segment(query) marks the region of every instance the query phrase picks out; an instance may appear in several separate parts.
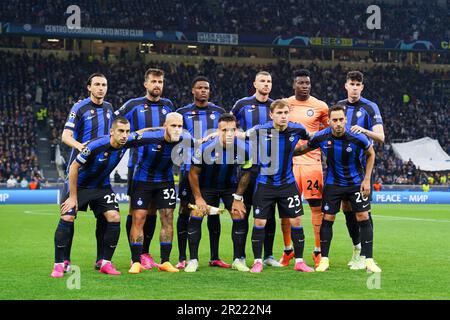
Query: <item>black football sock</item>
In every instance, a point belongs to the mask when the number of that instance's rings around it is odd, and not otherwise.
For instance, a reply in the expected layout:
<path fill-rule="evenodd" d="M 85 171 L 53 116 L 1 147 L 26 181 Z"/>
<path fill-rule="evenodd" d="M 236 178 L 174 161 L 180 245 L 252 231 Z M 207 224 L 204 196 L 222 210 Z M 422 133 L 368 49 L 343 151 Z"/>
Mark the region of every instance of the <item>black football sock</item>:
<path fill-rule="evenodd" d="M 130 237 L 132 224 L 132 216 L 130 213 L 127 217 L 126 223 L 126 227 L 127 237 L 129 244 L 131 245 Z"/>
<path fill-rule="evenodd" d="M 60 220 L 56 229 L 54 237 L 55 253 L 55 263 L 63 263 L 66 257 L 66 248 L 70 240 L 71 229 L 74 223 L 66 221 L 60 219 Z"/>
<path fill-rule="evenodd" d="M 182 214 L 180 213 L 177 220 L 177 231 L 178 243 L 179 257 L 179 261 L 187 260 L 186 259 L 186 251 L 188 235 L 189 215 L 187 214 Z"/>
<path fill-rule="evenodd" d="M 291 237 L 293 244 L 295 256 L 296 260 L 298 258 L 303 258 L 304 244 L 305 238 L 304 234 L 303 227 L 292 227 L 291 225 Z"/>
<path fill-rule="evenodd" d="M 346 220 L 346 224 L 348 231 L 349 234 L 352 240 L 354 246 L 360 243 L 361 242 L 359 228 L 358 223 L 356 219 L 356 215 L 354 212 L 350 211 L 344 211 L 345 218 Z"/>
<path fill-rule="evenodd" d="M 201 237 L 201 227 L 203 219 L 202 217 L 198 217 L 192 216 L 189 221 L 188 234 L 188 239 L 190 255 L 190 259 L 197 259 L 198 261 L 198 250 Z"/>
<path fill-rule="evenodd" d="M 219 244 L 221 227 L 220 220 L 220 216 L 218 215 L 211 215 L 213 216 L 208 216 L 207 221 L 208 229 L 209 231 L 210 245 L 211 261 L 215 260 L 219 260 Z"/>
<path fill-rule="evenodd" d="M 71 252 L 74 235 L 74 224 L 73 221 L 69 227 L 70 231 L 70 232 L 68 240 L 68 243 L 65 249 L 64 258 L 64 260 L 68 260 L 69 262 L 71 259 Z"/>
<path fill-rule="evenodd" d="M 236 259 L 240 259 L 244 256 L 245 244 L 246 233 L 245 228 L 245 219 L 233 219 L 232 228 L 233 253 L 233 260 Z"/>
<path fill-rule="evenodd" d="M 262 257 L 262 249 L 264 241 L 265 235 L 265 227 L 261 227 L 255 226 L 253 227 L 252 238 L 252 246 L 254 257 L 254 259 L 261 259 Z"/>
<path fill-rule="evenodd" d="M 332 229 L 334 222 L 332 221 L 322 220 L 322 224 L 320 230 L 320 235 L 321 253 L 322 257 L 328 257 L 329 252 L 332 239 L 333 235 L 333 229 Z"/>
<path fill-rule="evenodd" d="M 144 234 L 143 250 L 142 252 L 143 254 L 147 254 L 149 253 L 150 245 L 152 238 L 153 238 L 156 226 L 156 222 L 157 218 L 156 214 L 154 215 L 147 215 L 146 220 L 144 224 L 143 230 Z"/>
<path fill-rule="evenodd" d="M 96 261 L 99 261 L 103 256 L 103 246 L 104 248 L 103 241 L 107 226 L 107 222 L 106 218 L 102 215 L 97 217 L 96 222 L 96 230 L 95 235 L 96 233 L 97 249 L 97 256 Z"/>
<path fill-rule="evenodd" d="M 138 262 L 140 263 L 140 257 L 142 253 L 142 242 L 132 242 L 134 243 L 130 243 L 131 257 L 133 263 Z"/>
<path fill-rule="evenodd" d="M 161 264 L 163 264 L 165 262 L 169 261 L 172 248 L 172 242 L 161 242 L 160 245 Z"/>
<path fill-rule="evenodd" d="M 103 241 L 104 245 L 103 252 L 103 259 L 106 260 L 111 261 L 114 253 L 117 246 L 120 234 L 120 222 L 107 222 L 107 225 Z"/>
<path fill-rule="evenodd" d="M 245 233 L 244 236 L 243 241 L 243 255 L 241 258 L 245 259 L 246 257 L 246 247 L 247 239 L 249 231 L 249 220 L 251 209 L 251 207 L 249 207 L 246 212 L 248 212 L 247 213 L 243 221 L 243 229 Z"/>
<path fill-rule="evenodd" d="M 276 221 L 274 217 L 269 219 L 268 218 L 265 228 L 265 233 L 266 231 L 264 242 L 264 259 L 269 258 L 267 257 L 273 256 L 273 248 L 275 236 L 276 225 Z"/>
<path fill-rule="evenodd" d="M 373 231 L 372 226 L 369 219 L 364 221 L 362 221 L 358 222 L 360 228 L 361 238 L 361 256 L 365 256 L 367 258 L 372 258 L 373 256 Z"/>

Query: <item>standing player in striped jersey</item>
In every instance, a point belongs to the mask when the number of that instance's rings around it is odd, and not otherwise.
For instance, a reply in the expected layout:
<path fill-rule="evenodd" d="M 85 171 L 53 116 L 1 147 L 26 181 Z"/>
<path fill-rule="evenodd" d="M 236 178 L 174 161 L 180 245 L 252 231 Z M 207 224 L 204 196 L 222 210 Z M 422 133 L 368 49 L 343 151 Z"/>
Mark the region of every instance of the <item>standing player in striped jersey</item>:
<path fill-rule="evenodd" d="M 217 129 L 218 125 L 218 119 L 226 110 L 208 101 L 210 96 L 210 82 L 205 76 L 197 76 L 192 83 L 192 93 L 194 97 L 194 102 L 178 109 L 177 112 L 183 116 L 183 126 L 191 135 L 195 139 L 199 141 Z M 190 209 L 188 209 L 188 204 L 192 196 L 188 178 L 191 162 L 191 156 L 189 156 L 189 161 L 182 166 L 180 174 L 179 195 L 180 193 L 180 210 L 177 222 L 177 228 L 179 255 L 179 263 L 175 266 L 180 269 L 184 269 L 186 265 L 186 251 L 190 213 Z M 219 258 L 220 220 L 218 215 L 208 216 L 207 222 L 210 238 L 210 247 L 211 255 L 210 266 L 216 266 L 230 269 L 231 265 L 224 262 Z"/>
<path fill-rule="evenodd" d="M 250 180 L 250 169 L 253 165 L 244 139 L 236 139 L 237 125 L 235 116 L 226 113 L 220 116 L 217 130 L 218 134 L 214 139 L 203 144 L 201 149 L 198 149 L 193 157 L 193 163 L 190 168 L 189 179 L 193 195 L 193 201 L 200 210 L 193 210 L 189 223 L 188 232 L 190 259 L 184 272 L 196 272 L 198 267 L 198 250 L 201 237 L 201 226 L 204 214 L 207 210 L 207 206 L 219 207 L 221 198 L 224 203 L 225 207 L 230 213 L 233 221 L 232 225 L 233 259 L 232 268 L 247 273 L 249 269 L 241 258 L 244 256 L 246 232 L 245 231 L 246 211 L 243 199 L 244 192 Z M 238 182 L 238 168 L 242 169 L 242 173 Z"/>
<path fill-rule="evenodd" d="M 61 206 L 61 217 L 54 236 L 55 250 L 55 263 L 51 276 L 55 278 L 64 277 L 64 260 L 66 252 L 66 248 L 70 241 L 72 226 L 78 211 L 87 211 L 88 204 L 97 219 L 102 215 L 107 220 L 107 225 L 101 242 L 103 246 L 101 261 L 100 272 L 105 274 L 116 275 L 120 274 L 111 263 L 112 258 L 119 239 L 120 231 L 120 223 L 119 206 L 116 199 L 115 194 L 111 188 L 109 177 L 111 173 L 123 157 L 126 148 L 133 144 L 137 143 L 137 134 L 130 135 L 130 126 L 128 120 L 122 117 L 118 117 L 113 121 L 109 134 L 93 139 L 77 156 L 70 166 L 64 195 Z"/>
<path fill-rule="evenodd" d="M 62 142 L 72 149 L 66 172 L 68 175 L 70 166 L 79 153 L 83 150 L 87 142 L 102 136 L 108 134 L 113 120 L 113 114 L 114 110 L 111 104 L 104 100 L 108 87 L 106 78 L 103 74 L 97 73 L 90 75 L 87 81 L 87 89 L 89 93 L 89 97 L 76 103 L 71 109 L 62 134 Z M 100 268 L 103 244 L 104 233 L 106 229 L 107 223 L 102 215 L 97 220 L 96 230 L 97 250 L 96 269 Z M 68 222 L 68 227 L 70 231 L 69 241 L 66 245 L 64 263 L 65 272 L 70 271 L 70 256 L 74 231 L 74 222 Z"/>
<path fill-rule="evenodd" d="M 246 133 L 250 137 L 256 133 L 258 140 L 258 154 L 259 174 L 257 178 L 253 202 L 254 225 L 252 235 L 252 247 L 255 260 L 251 272 L 258 273 L 263 271 L 262 254 L 262 247 L 265 235 L 264 227 L 272 205 L 277 204 L 280 218 L 289 218 L 291 225 L 291 234 L 295 255 L 295 270 L 305 272 L 315 271 L 303 262 L 304 241 L 305 237 L 301 223 L 301 216 L 303 212 L 300 193 L 295 181 L 292 169 L 292 158 L 295 147 L 299 140 L 309 140 L 309 134 L 302 125 L 288 121 L 289 117 L 289 106 L 286 100 L 275 100 L 270 107 L 270 116 L 273 120 L 265 124 L 257 126 Z"/>
<path fill-rule="evenodd" d="M 327 172 L 324 191 L 322 208 L 324 215 L 320 233 L 322 248 L 322 257 L 316 271 L 323 272 L 329 270 L 329 262 L 328 255 L 333 233 L 332 228 L 336 214 L 340 209 L 341 201 L 348 201 L 356 214 L 357 223 L 361 234 L 362 252 L 364 268 L 370 272 L 381 272 L 380 268 L 376 265 L 373 259 L 373 230 L 369 218 L 370 203 L 369 196 L 371 189 L 371 176 L 375 159 L 375 153 L 371 141 L 364 134 L 349 132 L 346 128 L 346 117 L 344 107 L 338 105 L 330 108 L 329 115 L 330 128 L 325 129 L 315 134 L 308 143 L 295 150 L 295 154 L 301 154 L 320 148 L 327 158 Z"/>
<path fill-rule="evenodd" d="M 191 140 L 189 135 L 181 135 L 183 128 L 183 120 L 181 114 L 173 112 L 168 114 L 163 128 L 152 132 L 145 132 L 139 142 L 145 144 L 139 163 L 135 167 L 130 190 L 130 206 L 133 219 L 130 235 L 130 247 L 132 255 L 132 265 L 128 273 L 136 274 L 142 272 L 141 260 L 144 233 L 143 228 L 148 213 L 150 202 L 155 201 L 155 207 L 159 210 L 161 222 L 160 242 L 161 262 L 158 270 L 170 272 L 180 272 L 177 268 L 173 267 L 169 261 L 172 248 L 173 232 L 173 213 L 176 206 L 176 194 L 172 170 L 175 158 L 172 157 L 179 152 L 173 148 L 180 147 L 179 143 L 185 139 Z"/>
<path fill-rule="evenodd" d="M 320 260 L 320 227 L 322 219 L 321 203 L 323 186 L 323 176 L 320 150 L 316 150 L 301 156 L 293 157 L 293 169 L 295 178 L 298 186 L 307 201 L 311 209 L 311 215 L 315 241 L 315 247 L 312 255 L 316 268 Z M 290 121 L 302 124 L 308 131 L 311 135 L 319 131 L 321 126 L 328 127 L 328 107 L 326 103 L 310 95 L 311 89 L 310 71 L 303 69 L 294 72 L 293 88 L 295 94 L 287 99 L 290 107 Z M 285 249 L 282 257 L 279 262 L 285 266 L 289 265 L 289 261 L 294 257 L 294 253 L 292 249 L 290 233 L 290 224 L 288 219 L 282 219 L 282 226 Z M 306 141 L 300 141 L 299 146 L 306 143 Z"/>
<path fill-rule="evenodd" d="M 173 104 L 169 99 L 161 97 L 164 85 L 164 72 L 159 69 L 150 68 L 145 72 L 144 83 L 146 90 L 146 95 L 138 98 L 132 99 L 126 102 L 115 114 L 123 116 L 130 121 L 132 131 L 136 131 L 148 127 L 162 127 L 167 114 L 175 111 Z M 153 202 L 149 203 L 148 214 L 143 228 L 144 232 L 144 238 L 141 259 L 141 264 L 143 268 L 148 269 L 158 266 L 154 260 L 150 253 L 150 244 L 153 237 L 156 225 L 156 209 Z M 131 197 L 130 190 L 134 167 L 139 164 L 143 153 L 144 147 L 136 149 L 131 149 L 128 167 L 128 195 Z M 132 222 L 131 207 L 127 219 L 126 227 L 128 238 L 130 240 L 130 233 Z"/>
<path fill-rule="evenodd" d="M 269 72 L 263 71 L 259 71 L 255 77 L 254 86 L 256 91 L 253 96 L 243 98 L 237 101 L 230 112 L 236 116 L 239 126 L 242 130 L 246 131 L 257 125 L 264 124 L 270 120 L 270 104 L 274 101 L 269 97 L 272 87 L 272 78 Z M 269 214 L 265 229 L 266 234 L 264 244 L 264 265 L 279 267 L 283 266 L 278 261 L 273 258 L 273 247 L 276 227 L 275 218 L 275 206 L 273 206 L 273 212 Z M 246 211 L 245 230 L 247 236 L 248 230 L 248 220 L 251 210 L 253 198 L 253 191 L 255 186 L 256 178 L 258 174 L 258 167 L 255 163 L 251 170 L 251 177 L 250 184 L 246 190 L 244 196 L 244 202 L 246 206 Z M 244 245 L 244 256 L 240 258 L 245 259 L 245 242 Z"/>
<path fill-rule="evenodd" d="M 351 71 L 347 73 L 345 88 L 347 91 L 347 99 L 339 101 L 337 105 L 344 106 L 347 119 L 347 128 L 353 133 L 363 133 L 370 139 L 379 143 L 384 143 L 385 138 L 382 117 L 377 104 L 360 96 L 364 87 L 364 83 L 363 74 L 359 71 Z M 349 201 L 342 201 L 342 209 L 345 215 L 347 228 L 354 246 L 352 258 L 348 264 L 352 270 L 364 269 L 364 259 L 360 259 L 361 250 L 360 229 L 357 222 L 356 216 L 350 205 Z M 369 218 L 373 229 L 373 222 L 371 217 L 371 213 L 369 210 Z M 372 200 L 372 194 L 369 199 Z"/>

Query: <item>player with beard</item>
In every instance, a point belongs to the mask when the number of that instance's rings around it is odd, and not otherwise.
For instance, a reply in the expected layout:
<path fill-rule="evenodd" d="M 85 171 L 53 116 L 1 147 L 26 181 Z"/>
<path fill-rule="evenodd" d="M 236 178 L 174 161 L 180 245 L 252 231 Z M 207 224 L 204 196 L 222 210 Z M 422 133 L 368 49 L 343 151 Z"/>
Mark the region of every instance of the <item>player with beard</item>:
<path fill-rule="evenodd" d="M 144 86 L 146 90 L 146 95 L 142 97 L 131 99 L 124 104 L 120 109 L 114 113 L 124 117 L 130 121 L 131 131 L 136 131 L 144 128 L 155 127 L 162 127 L 167 114 L 175 111 L 173 104 L 169 99 L 161 97 L 164 86 L 164 73 L 161 69 L 149 68 L 146 72 L 144 78 Z M 141 259 L 142 268 L 149 269 L 153 267 L 158 267 L 150 253 L 150 244 L 153 237 L 156 225 L 156 209 L 153 202 L 149 202 L 148 213 L 143 227 L 144 235 Z M 135 166 L 139 165 L 144 151 L 144 147 L 130 150 L 130 156 L 128 166 L 128 195 L 131 196 L 130 190 Z M 129 241 L 130 241 L 130 232 L 132 223 L 131 206 L 127 217 L 126 228 Z"/>

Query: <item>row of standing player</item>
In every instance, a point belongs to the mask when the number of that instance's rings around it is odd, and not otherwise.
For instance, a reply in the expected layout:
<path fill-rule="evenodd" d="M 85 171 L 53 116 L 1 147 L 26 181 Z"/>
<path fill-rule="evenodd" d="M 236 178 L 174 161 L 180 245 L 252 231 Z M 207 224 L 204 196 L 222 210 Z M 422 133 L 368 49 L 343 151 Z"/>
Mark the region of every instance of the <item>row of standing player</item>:
<path fill-rule="evenodd" d="M 107 88 L 106 79 L 101 75 L 92 75 L 87 82 L 91 97 L 75 105 L 70 114 L 63 135 L 63 142 L 74 148 L 71 159 L 85 147 L 84 142 L 107 133 L 113 117 L 113 110 L 110 104 L 103 101 Z M 161 98 L 164 78 L 162 71 L 150 68 L 146 73 L 144 85 L 148 91 L 145 97 L 129 100 L 115 115 L 123 115 L 130 120 L 132 131 L 147 127 L 161 126 L 165 116 L 173 110 L 173 105 L 169 100 Z M 294 86 L 295 96 L 289 98 L 293 116 L 290 120 L 302 122 L 312 134 L 319 129 L 320 124 L 326 125 L 326 104 L 309 95 L 311 86 L 309 73 L 304 70 L 294 74 Z M 200 125 L 200 132 L 206 133 L 208 129 L 217 128 L 218 117 L 226 111 L 209 102 L 209 81 L 205 78 L 199 77 L 194 80 L 192 87 L 195 102 L 178 110 L 183 115 L 184 127 L 193 133 L 195 124 Z M 269 106 L 272 101 L 269 97 L 272 85 L 271 76 L 265 72 L 259 72 L 254 81 L 256 92 L 254 96 L 238 100 L 231 113 L 235 114 L 242 129 L 247 129 L 269 120 Z M 300 188 L 304 193 L 311 190 L 311 197 L 305 196 L 312 208 L 316 242 L 314 257 L 317 265 L 320 258 L 319 243 L 321 217 L 320 202 L 322 187 L 320 153 L 309 165 L 302 178 L 300 165 L 294 162 L 294 173 Z M 347 114 L 353 110 L 352 124 L 360 123 L 370 127 L 371 117 L 378 121 L 372 124 L 373 133 L 357 125 L 352 127 L 352 131 L 359 131 L 376 140 L 382 135 L 382 125 L 380 134 L 376 132 L 382 122 L 376 105 L 361 98 L 362 79 L 348 77 L 346 87 L 349 92 Z M 127 230 L 130 235 L 131 224 L 138 230 L 143 228 L 143 252 L 140 258 L 143 268 L 149 268 L 156 265 L 148 252 L 149 244 L 154 232 L 156 220 L 154 204 L 141 210 L 139 219 L 132 219 L 132 213 L 137 216 L 132 207 L 127 222 Z M 180 255 L 177 269 L 185 266 L 189 218 L 189 210 L 186 206 L 190 191 L 186 176 L 189 168 L 186 164 L 181 172 L 185 175 L 180 184 L 181 211 L 177 222 L 178 241 Z M 270 223 L 275 219 L 269 219 L 265 229 L 265 262 L 272 265 L 287 265 L 293 254 L 290 245 L 290 231 L 283 220 L 282 226 L 286 249 L 279 264 L 272 257 L 271 251 L 275 226 L 270 227 Z M 210 216 L 208 220 L 211 245 L 211 257 L 210 266 L 231 267 L 218 258 L 218 241 L 220 234 L 220 219 Z M 97 221 L 97 267 L 101 269 L 102 263 L 105 233 L 108 225 L 103 215 L 99 215 Z M 69 238 L 64 248 L 64 269 L 70 268 L 70 251 L 73 234 L 73 224 L 66 226 L 69 231 Z M 130 173 L 129 177 L 133 177 L 132 170 L 142 155 L 142 148 L 130 157 Z M 250 211 L 252 191 L 247 191 L 245 195 L 247 207 L 247 218 Z M 356 254 L 358 250 L 357 237 L 354 228 L 351 234 L 354 240 Z M 167 196 L 173 199 L 174 190 L 168 187 L 163 197 Z M 351 230 L 351 219 L 347 219 L 347 224 Z M 303 119 L 296 119 L 297 112 Z M 140 221 L 136 228 L 134 220 Z M 62 215 L 62 223 L 67 222 Z M 148 193 L 152 190 L 140 190 Z M 319 202 L 311 201 L 315 197 Z M 253 190 L 252 185 L 246 190 Z M 256 181 L 253 174 L 252 182 Z M 354 254 L 354 259 L 360 255 Z M 310 170 L 315 167 L 319 170 Z M 346 212 L 346 217 L 351 215 Z"/>

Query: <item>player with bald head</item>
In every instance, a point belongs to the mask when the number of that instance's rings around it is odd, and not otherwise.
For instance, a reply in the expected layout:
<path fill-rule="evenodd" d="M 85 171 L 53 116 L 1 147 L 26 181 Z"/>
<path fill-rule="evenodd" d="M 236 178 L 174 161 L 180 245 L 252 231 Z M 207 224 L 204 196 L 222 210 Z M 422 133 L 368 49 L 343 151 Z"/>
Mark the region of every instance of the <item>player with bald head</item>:
<path fill-rule="evenodd" d="M 181 114 L 173 112 L 167 114 L 163 128 L 152 131 L 146 132 L 140 138 L 144 147 L 141 160 L 134 170 L 130 191 L 130 205 L 132 217 L 132 225 L 130 235 L 130 246 L 132 257 L 132 263 L 129 273 L 134 274 L 142 272 L 141 257 L 144 239 L 144 232 L 143 228 L 147 217 L 150 203 L 155 202 L 155 208 L 159 210 L 161 222 L 160 241 L 161 263 L 158 270 L 170 272 L 180 271 L 172 265 L 169 260 L 172 247 L 173 233 L 173 213 L 176 206 L 176 194 L 172 170 L 174 162 L 181 163 L 177 161 L 178 147 L 183 140 L 188 140 L 189 146 L 190 134 L 182 134 L 183 128 L 183 118 Z"/>

